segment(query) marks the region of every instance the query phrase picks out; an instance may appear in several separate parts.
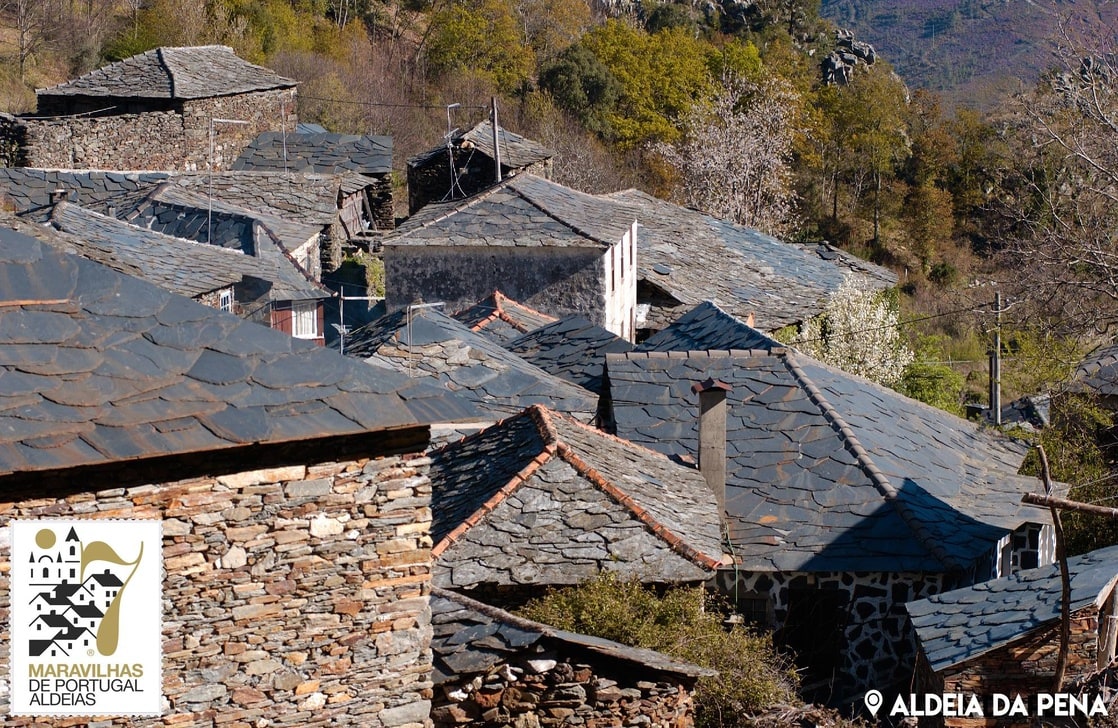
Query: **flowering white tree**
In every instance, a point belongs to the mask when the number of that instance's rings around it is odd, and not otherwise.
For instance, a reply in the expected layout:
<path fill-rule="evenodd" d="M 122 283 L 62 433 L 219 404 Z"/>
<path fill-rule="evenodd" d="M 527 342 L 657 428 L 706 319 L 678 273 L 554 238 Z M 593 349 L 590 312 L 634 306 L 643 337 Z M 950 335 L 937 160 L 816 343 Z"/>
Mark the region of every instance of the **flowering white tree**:
<path fill-rule="evenodd" d="M 681 173 L 685 203 L 717 217 L 731 220 L 776 236 L 784 235 L 795 229 L 794 212 L 796 197 L 793 187 L 791 163 L 796 126 L 795 114 L 801 103 L 798 94 L 785 80 L 773 78 L 759 84 L 728 78 L 716 98 L 708 104 L 696 104 L 685 118 L 685 137 L 675 145 L 660 144 L 657 150 Z"/>
<path fill-rule="evenodd" d="M 870 289 L 867 283 L 848 277 L 833 294 L 823 313 L 803 324 L 797 336 L 791 343 L 805 353 L 830 365 L 893 388 L 899 384 L 906 368 L 915 358 L 899 327 L 899 312 L 895 304 L 886 298 L 882 292 Z"/>

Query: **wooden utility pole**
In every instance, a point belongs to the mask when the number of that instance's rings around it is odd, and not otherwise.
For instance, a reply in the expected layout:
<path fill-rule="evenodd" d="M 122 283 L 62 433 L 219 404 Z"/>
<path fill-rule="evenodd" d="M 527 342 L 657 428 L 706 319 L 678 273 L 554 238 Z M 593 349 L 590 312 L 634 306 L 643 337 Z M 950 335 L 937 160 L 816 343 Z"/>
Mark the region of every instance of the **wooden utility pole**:
<path fill-rule="evenodd" d="M 1064 536 L 1060 512 L 1054 504 L 1049 505 L 1053 521 L 1055 538 L 1055 554 L 1059 564 L 1061 580 L 1060 643 L 1052 691 L 1057 694 L 1061 691 L 1066 669 L 1070 640 L 1070 607 L 1071 595 L 1070 580 L 1064 543 Z M 1040 459 L 1046 495 L 1050 497 L 1052 488 L 1049 463 L 1043 446 L 1036 445 Z"/>
<path fill-rule="evenodd" d="M 995 321 L 993 345 L 990 353 L 989 376 L 989 403 L 992 420 L 995 426 L 1002 426 L 1001 403 L 1001 392 L 1000 388 L 1001 378 L 1001 329 L 1002 295 L 999 291 L 995 297 Z"/>
<path fill-rule="evenodd" d="M 495 96 L 491 98 L 492 112 L 492 121 L 495 169 L 495 182 L 500 183 L 502 179 L 498 116 L 497 109 L 497 100 Z"/>

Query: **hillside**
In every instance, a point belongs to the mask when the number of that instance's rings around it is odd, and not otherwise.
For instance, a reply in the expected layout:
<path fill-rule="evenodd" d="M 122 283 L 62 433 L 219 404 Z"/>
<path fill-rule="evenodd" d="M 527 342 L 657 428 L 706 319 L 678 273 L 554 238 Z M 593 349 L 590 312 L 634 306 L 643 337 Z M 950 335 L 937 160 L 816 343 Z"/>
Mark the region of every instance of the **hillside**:
<path fill-rule="evenodd" d="M 1076 33 L 1088 38 L 1118 25 L 1118 3 L 1101 0 L 822 0 L 822 15 L 874 45 L 879 54 L 888 59 L 910 86 L 940 91 L 951 103 L 978 108 L 989 108 L 1006 92 L 1015 90 L 1022 82 L 1029 84 L 1053 63 L 1053 43 L 1062 20 Z"/>

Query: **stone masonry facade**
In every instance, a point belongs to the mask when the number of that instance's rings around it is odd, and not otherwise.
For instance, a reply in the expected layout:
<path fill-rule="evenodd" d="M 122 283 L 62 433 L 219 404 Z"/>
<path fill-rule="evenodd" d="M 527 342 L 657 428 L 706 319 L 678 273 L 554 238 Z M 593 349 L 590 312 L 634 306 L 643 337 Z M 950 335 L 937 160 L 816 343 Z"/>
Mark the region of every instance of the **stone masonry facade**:
<path fill-rule="evenodd" d="M 691 686 L 663 677 L 642 676 L 636 669 L 610 670 L 553 653 L 539 653 L 496 665 L 485 674 L 443 683 L 436 692 L 432 717 L 436 728 L 452 728 L 463 725 L 520 728 L 556 728 L 560 726 L 584 726 L 588 728 L 603 728 L 607 726 L 642 726 L 646 728 L 690 728 L 693 724 L 693 704 Z"/>
<path fill-rule="evenodd" d="M 963 693 L 968 695 L 989 696 L 995 693 L 1010 695 L 1018 694 L 1028 699 L 1040 692 L 1051 693 L 1054 688 L 1052 683 L 1059 651 L 1059 623 L 1055 622 L 1023 638 L 939 673 L 933 672 L 924 657 L 919 658 L 915 690 L 921 693 Z M 1064 685 L 1070 684 L 1094 671 L 1099 647 L 1099 608 L 1093 603 L 1070 614 L 1071 636 Z M 939 728 L 945 726 L 973 727 L 991 725 L 1025 728 L 1036 725 L 1036 719 L 1011 719 L 945 718 L 936 716 L 920 718 L 920 726 Z M 991 714 L 990 706 L 986 706 L 985 713 Z"/>
<path fill-rule="evenodd" d="M 820 573 L 720 571 L 715 579 L 718 589 L 732 597 L 765 597 L 768 601 L 765 625 L 780 634 L 788 617 L 790 590 L 804 588 L 840 592 L 845 612 L 845 625 L 841 637 L 840 674 L 846 682 L 835 689 L 853 693 L 901 681 L 906 683 L 913 674 L 917 652 L 915 635 L 903 605 L 908 602 L 929 597 L 953 589 L 1005 575 L 1001 570 L 1008 565 L 1011 572 L 1052 561 L 1051 528 L 1027 524 L 1001 541 L 971 576 L 927 573 L 825 572 Z"/>
<path fill-rule="evenodd" d="M 71 169 L 149 169 L 185 171 L 206 171 L 210 163 L 210 118 L 244 121 L 248 124 L 214 123 L 214 170 L 228 169 L 241 152 L 258 134 L 283 128 L 295 129 L 295 89 L 273 89 L 234 95 L 177 102 L 176 108 L 110 115 L 45 118 L 24 118 L 0 114 L 0 165 Z"/>
<path fill-rule="evenodd" d="M 431 674 L 429 590 L 431 565 L 429 460 L 415 456 L 393 456 L 281 467 L 94 492 L 74 489 L 56 497 L 44 497 L 42 488 L 7 489 L 0 504 L 4 519 L 59 518 L 162 519 L 164 540 L 163 627 L 164 712 L 161 718 L 97 719 L 91 725 L 223 727 L 346 725 L 392 728 L 423 728 L 430 725 Z M 0 547 L 0 639 L 8 640 L 10 555 L 6 527 Z M 6 716 L 5 725 L 85 726 L 87 719 L 37 719 Z M 0 694 L 0 712 L 7 713 L 7 690 Z M 6 673 L 6 649 L 0 657 L 0 674 Z"/>

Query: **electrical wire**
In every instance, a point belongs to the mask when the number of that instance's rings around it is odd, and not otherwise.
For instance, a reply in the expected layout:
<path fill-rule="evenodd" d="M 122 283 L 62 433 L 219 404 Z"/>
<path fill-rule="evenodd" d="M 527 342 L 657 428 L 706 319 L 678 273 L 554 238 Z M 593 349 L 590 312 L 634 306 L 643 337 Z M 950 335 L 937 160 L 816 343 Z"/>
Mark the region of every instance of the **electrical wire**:
<path fill-rule="evenodd" d="M 299 98 L 303 100 L 308 100 L 342 104 L 361 106 L 391 108 L 419 109 L 430 110 L 445 110 L 445 105 L 408 104 L 359 101 L 348 99 L 341 99 L 311 96 L 300 93 Z M 472 106 L 464 105 L 460 108 L 475 110 L 487 110 L 488 106 Z"/>

